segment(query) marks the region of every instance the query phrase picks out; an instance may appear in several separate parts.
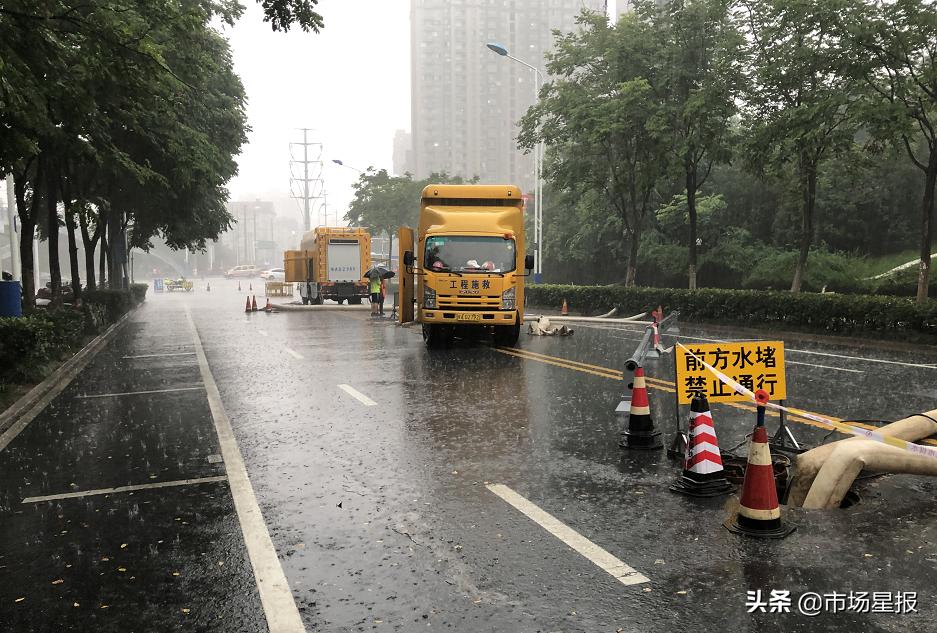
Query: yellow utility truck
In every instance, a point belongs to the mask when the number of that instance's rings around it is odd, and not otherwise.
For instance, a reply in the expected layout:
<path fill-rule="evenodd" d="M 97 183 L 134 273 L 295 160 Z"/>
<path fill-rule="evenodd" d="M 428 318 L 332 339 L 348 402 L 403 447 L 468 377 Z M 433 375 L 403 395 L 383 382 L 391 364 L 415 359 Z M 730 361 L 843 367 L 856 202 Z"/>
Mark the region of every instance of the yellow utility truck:
<path fill-rule="evenodd" d="M 304 234 L 298 251 L 285 251 L 284 258 L 285 282 L 297 284 L 303 304 L 320 304 L 325 300 L 334 300 L 340 304 L 346 300 L 351 304 L 360 304 L 368 295 L 368 285 L 364 275 L 371 267 L 371 237 L 366 229 L 354 227 L 318 227 Z"/>
<path fill-rule="evenodd" d="M 400 259 L 406 270 L 400 275 L 399 312 L 401 322 L 416 320 L 422 325 L 423 338 L 428 347 L 440 347 L 456 337 L 488 330 L 498 345 L 515 345 L 523 322 L 524 280 L 534 265 L 533 255 L 525 255 L 524 206 L 520 188 L 508 185 L 430 185 L 423 189 L 418 230 L 402 227 L 399 232 Z"/>

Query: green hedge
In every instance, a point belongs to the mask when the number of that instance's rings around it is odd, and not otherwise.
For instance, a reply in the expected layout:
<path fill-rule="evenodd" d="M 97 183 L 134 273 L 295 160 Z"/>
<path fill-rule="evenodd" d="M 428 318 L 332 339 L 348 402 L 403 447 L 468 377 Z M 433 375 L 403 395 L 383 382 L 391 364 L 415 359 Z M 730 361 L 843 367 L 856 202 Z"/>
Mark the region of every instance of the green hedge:
<path fill-rule="evenodd" d="M 709 289 L 698 290 L 611 286 L 530 285 L 526 290 L 529 306 L 543 306 L 558 309 L 565 298 L 573 311 L 590 314 L 604 313 L 616 307 L 624 314 L 629 315 L 663 305 L 665 312 L 679 310 L 681 320 L 760 325 L 836 333 L 887 332 L 917 333 L 937 338 L 937 299 L 919 305 L 911 299 L 889 296 L 822 294 L 743 290 Z"/>
<path fill-rule="evenodd" d="M 81 347 L 87 336 L 97 335 L 145 298 L 147 284 L 134 284 L 130 290 L 104 290 L 83 291 L 82 308 L 64 307 L 53 309 L 38 308 L 30 314 L 16 318 L 0 318 L 0 388 L 9 383 L 30 383 L 39 381 L 46 375 L 50 364 Z"/>

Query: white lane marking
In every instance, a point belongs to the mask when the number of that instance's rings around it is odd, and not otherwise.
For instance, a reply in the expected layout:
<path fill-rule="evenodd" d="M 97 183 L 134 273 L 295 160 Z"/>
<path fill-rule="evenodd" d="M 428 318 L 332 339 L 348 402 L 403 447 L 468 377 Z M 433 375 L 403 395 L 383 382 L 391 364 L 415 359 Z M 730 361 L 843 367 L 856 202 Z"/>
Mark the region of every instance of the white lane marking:
<path fill-rule="evenodd" d="M 802 365 L 837 371 L 855 373 L 866 373 L 862 370 L 860 370 L 845 368 L 829 366 L 818 364 L 809 363 L 793 361 L 788 361 L 786 361 L 786 365 Z"/>
<path fill-rule="evenodd" d="M 789 348 L 785 348 L 786 352 L 821 356 L 866 362 L 887 364 L 918 368 L 937 369 L 937 364 L 931 364 L 911 363 L 866 357 L 862 357 Z M 731 340 L 709 338 L 697 336 L 670 334 L 662 332 L 662 336 L 691 340 L 722 343 L 766 340 L 768 339 L 735 339 Z M 581 327 L 590 327 L 598 329 L 619 330 L 628 332 L 633 331 L 620 328 L 578 324 Z"/>
<path fill-rule="evenodd" d="M 638 572 L 604 549 L 583 536 L 505 485 L 499 484 L 488 484 L 488 489 L 542 527 L 567 545 L 624 584 L 629 585 L 650 582 L 649 578 Z"/>
<path fill-rule="evenodd" d="M 264 330 L 257 329 L 257 333 L 264 337 L 268 337 L 268 333 Z"/>
<path fill-rule="evenodd" d="M 270 633 L 304 633 L 305 629 L 291 591 L 262 515 L 229 419 L 226 414 L 218 389 L 213 377 L 190 310 L 186 304 L 185 311 L 193 337 L 199 365 L 206 391 L 232 495 Z"/>
<path fill-rule="evenodd" d="M 339 384 L 338 387 L 359 401 L 366 406 L 375 406 L 378 404 L 366 396 L 349 385 L 345 384 Z"/>
<path fill-rule="evenodd" d="M 86 399 L 138 395 L 176 392 L 195 391 L 201 391 L 205 387 L 200 386 L 196 387 L 173 388 L 154 390 L 148 390 L 129 392 L 123 392 L 99 394 L 89 394 L 76 396 L 76 399 Z"/>
<path fill-rule="evenodd" d="M 146 358 L 169 357 L 192 355 L 196 354 L 193 350 L 189 352 L 167 353 L 159 353 L 127 356 L 123 356 L 122 359 L 142 359 Z"/>
<path fill-rule="evenodd" d="M 64 499 L 79 498 L 91 496 L 128 492 L 143 490 L 219 482 L 227 480 L 227 476 L 215 476 L 209 477 L 161 482 L 154 482 L 145 484 L 122 486 L 118 487 L 83 491 L 25 498 L 21 503 L 34 503 Z"/>
<path fill-rule="evenodd" d="M 295 358 L 300 360 L 304 358 L 302 355 L 288 347 L 284 347 L 285 351 Z"/>

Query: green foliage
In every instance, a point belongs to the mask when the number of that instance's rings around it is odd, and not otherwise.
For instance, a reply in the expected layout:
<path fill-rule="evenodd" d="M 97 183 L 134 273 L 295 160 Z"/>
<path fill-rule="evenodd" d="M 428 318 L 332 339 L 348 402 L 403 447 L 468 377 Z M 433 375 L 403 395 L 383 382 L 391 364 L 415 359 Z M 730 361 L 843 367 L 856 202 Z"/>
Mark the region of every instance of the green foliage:
<path fill-rule="evenodd" d="M 99 334 L 133 307 L 144 300 L 147 284 L 134 284 L 131 290 L 106 290 L 86 291 L 83 296 L 83 306 L 79 309 L 68 307 L 52 309 L 38 309 L 25 316 L 16 318 L 0 318 L 0 383 L 28 383 L 40 381 L 48 371 L 50 364 L 77 350 L 88 336 Z"/>
<path fill-rule="evenodd" d="M 354 187 L 355 194 L 345 218 L 352 226 L 368 227 L 374 235 L 385 232 L 392 236 L 396 235 L 396 230 L 402 226 L 416 227 L 419 214 L 419 203 L 422 190 L 430 184 L 460 184 L 468 181 L 459 176 L 450 176 L 445 173 L 435 173 L 424 179 L 416 180 L 409 173 L 403 176 L 391 176 L 385 169 L 375 172 L 370 170 L 361 175 Z M 473 178 L 470 182 L 477 182 L 477 178 Z"/>
<path fill-rule="evenodd" d="M 304 31 L 311 31 L 318 33 L 324 25 L 323 17 L 314 10 L 319 0 L 256 0 L 264 9 L 264 21 L 269 22 L 274 31 L 288 31 L 292 25 L 297 24 Z"/>
<path fill-rule="evenodd" d="M 650 288 L 627 288 L 619 286 L 588 286 L 534 285 L 526 289 L 529 305 L 558 307 L 565 298 L 573 309 L 586 313 L 602 313 L 617 307 L 623 314 L 632 314 L 644 310 L 650 310 L 661 304 L 668 313 L 679 309 L 681 320 L 750 325 L 771 329 L 783 328 L 835 333 L 913 334 L 932 340 L 937 339 L 937 301 L 933 300 L 920 304 L 910 299 L 880 296 L 773 292 L 742 290 L 704 289 L 697 290 Z"/>

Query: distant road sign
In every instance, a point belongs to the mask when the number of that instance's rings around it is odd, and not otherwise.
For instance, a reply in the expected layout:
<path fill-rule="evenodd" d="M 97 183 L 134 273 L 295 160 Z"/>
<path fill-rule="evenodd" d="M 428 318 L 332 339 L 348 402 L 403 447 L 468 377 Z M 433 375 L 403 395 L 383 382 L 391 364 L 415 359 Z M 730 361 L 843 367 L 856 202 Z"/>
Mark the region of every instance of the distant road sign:
<path fill-rule="evenodd" d="M 677 391 L 680 404 L 689 404 L 696 393 L 704 394 L 710 402 L 729 402 L 750 400 L 747 396 L 736 393 L 721 381 L 699 361 L 704 361 L 752 391 L 764 388 L 774 401 L 786 399 L 786 386 L 784 352 L 784 344 L 780 341 L 751 341 L 753 342 L 688 345 L 684 348 L 675 346 L 676 378 Z"/>

